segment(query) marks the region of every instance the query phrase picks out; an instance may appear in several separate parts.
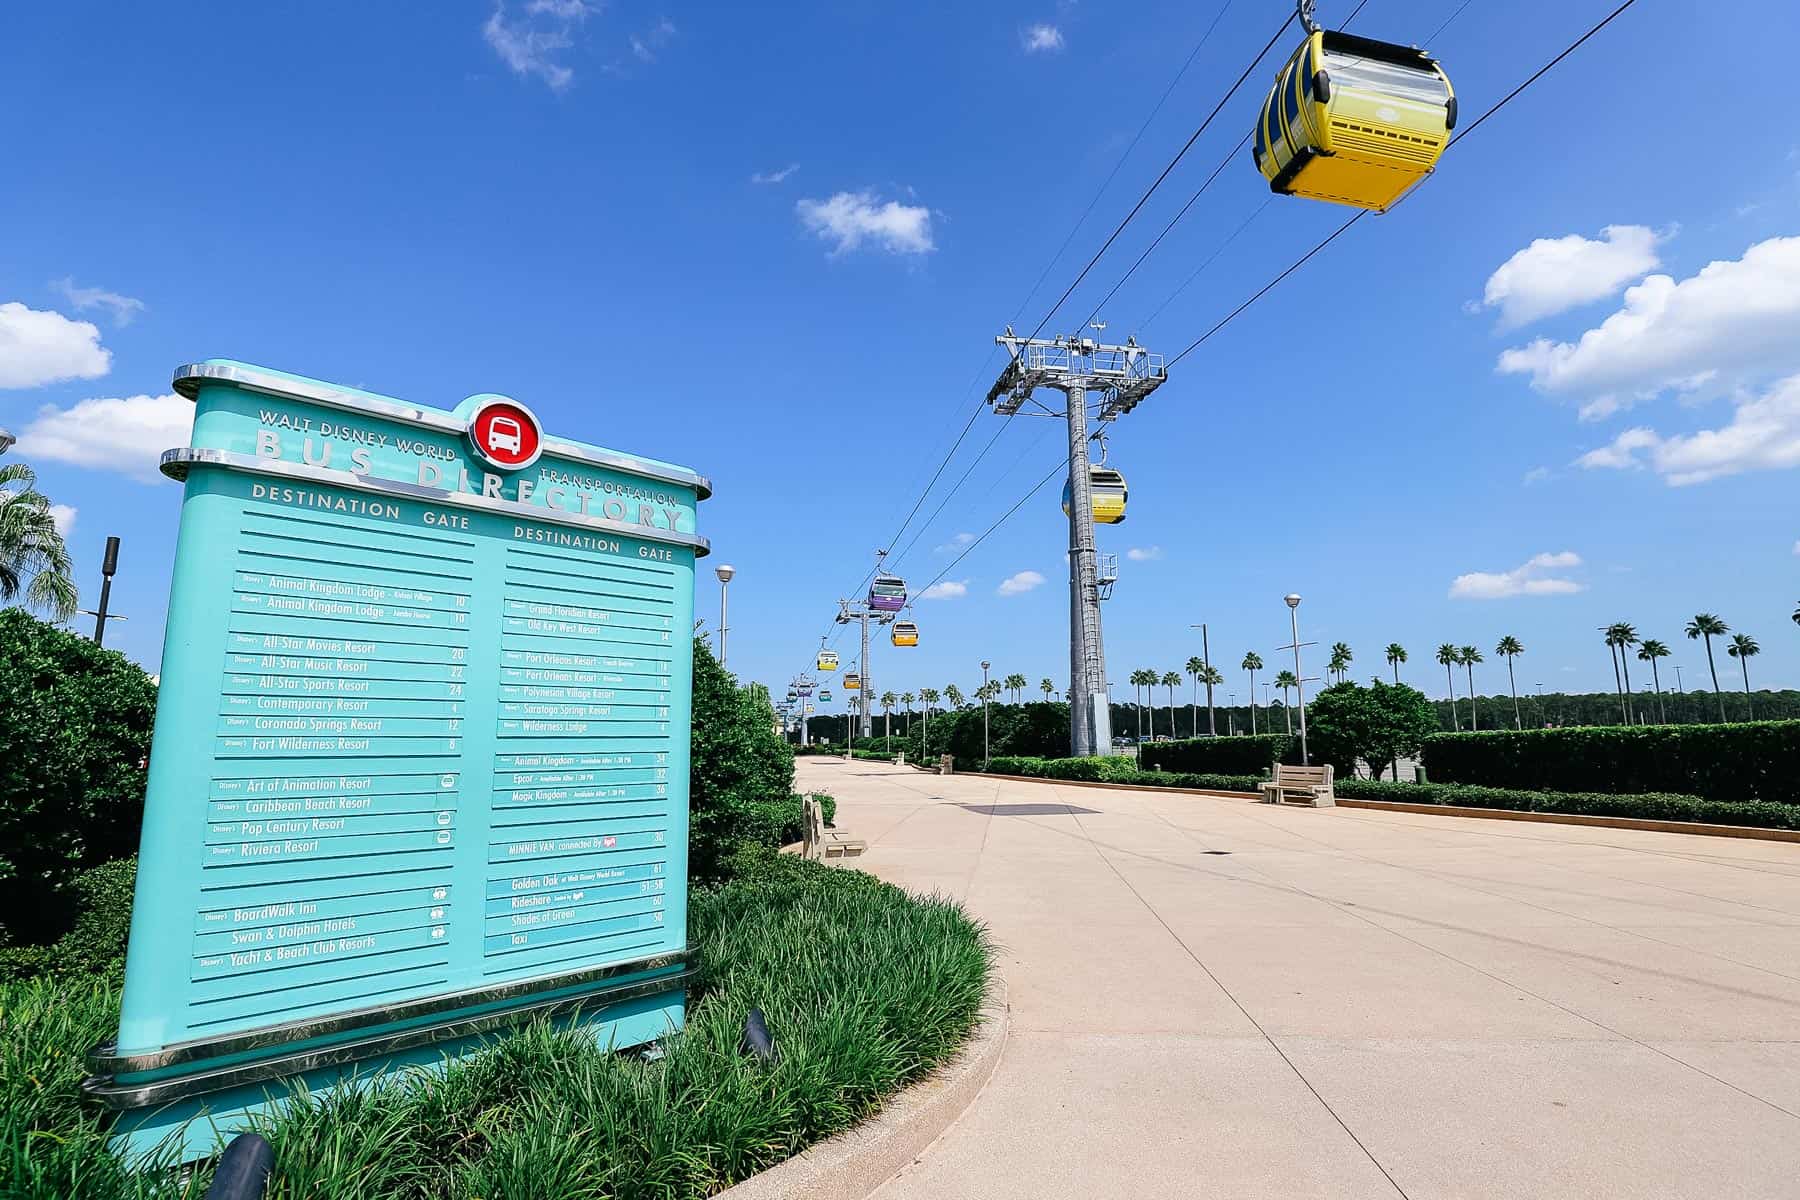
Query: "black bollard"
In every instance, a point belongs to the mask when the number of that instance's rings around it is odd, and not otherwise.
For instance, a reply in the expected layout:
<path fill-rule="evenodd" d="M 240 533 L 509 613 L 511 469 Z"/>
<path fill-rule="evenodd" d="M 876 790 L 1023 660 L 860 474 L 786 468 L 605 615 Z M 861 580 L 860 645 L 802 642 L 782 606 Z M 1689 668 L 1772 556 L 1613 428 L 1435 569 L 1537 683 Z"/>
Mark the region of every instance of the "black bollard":
<path fill-rule="evenodd" d="M 774 1062 L 777 1056 L 773 1040 L 767 1028 L 764 1015 L 760 1009 L 752 1008 L 746 1018 L 744 1034 L 740 1044 L 741 1052 L 754 1055 L 765 1062 Z"/>
<path fill-rule="evenodd" d="M 271 1144 L 257 1133 L 240 1133 L 230 1142 L 221 1156 L 213 1180 L 203 1200 L 259 1200 L 264 1194 L 274 1161 L 274 1152 Z"/>

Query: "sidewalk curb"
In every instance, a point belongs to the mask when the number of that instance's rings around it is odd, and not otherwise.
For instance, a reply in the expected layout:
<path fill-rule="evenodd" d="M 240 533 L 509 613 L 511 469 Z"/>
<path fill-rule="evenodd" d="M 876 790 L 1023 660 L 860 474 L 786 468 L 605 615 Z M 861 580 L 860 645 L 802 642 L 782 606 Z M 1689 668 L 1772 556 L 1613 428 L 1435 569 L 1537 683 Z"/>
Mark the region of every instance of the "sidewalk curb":
<path fill-rule="evenodd" d="M 864 1200 L 918 1157 L 966 1111 L 986 1085 L 1002 1055 L 1011 1023 L 1005 978 L 996 972 L 981 1022 L 973 1036 L 952 1061 L 898 1095 L 868 1121 L 717 1194 L 718 1200 Z"/>
<path fill-rule="evenodd" d="M 1792 843 L 1800 843 L 1800 831 L 1757 827 L 1564 813 L 1552 813 L 1488 808 L 1347 799 L 1341 796 L 1336 798 L 1337 807 L 1447 816 L 1635 830 Z"/>

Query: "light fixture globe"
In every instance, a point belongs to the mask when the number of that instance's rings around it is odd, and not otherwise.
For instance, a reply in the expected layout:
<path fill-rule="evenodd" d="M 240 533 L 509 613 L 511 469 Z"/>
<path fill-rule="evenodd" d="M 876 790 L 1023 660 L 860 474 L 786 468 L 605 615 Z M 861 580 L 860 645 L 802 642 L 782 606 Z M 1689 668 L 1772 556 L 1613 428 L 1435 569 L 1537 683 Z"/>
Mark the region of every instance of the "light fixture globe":
<path fill-rule="evenodd" d="M 1285 602 L 1290 609 L 1297 608 L 1301 602 L 1301 596 L 1296 593 L 1291 593 L 1284 597 Z"/>
<path fill-rule="evenodd" d="M 715 569 L 715 575 L 721 583 L 727 583 L 735 576 L 735 567 L 729 564 L 719 564 Z"/>

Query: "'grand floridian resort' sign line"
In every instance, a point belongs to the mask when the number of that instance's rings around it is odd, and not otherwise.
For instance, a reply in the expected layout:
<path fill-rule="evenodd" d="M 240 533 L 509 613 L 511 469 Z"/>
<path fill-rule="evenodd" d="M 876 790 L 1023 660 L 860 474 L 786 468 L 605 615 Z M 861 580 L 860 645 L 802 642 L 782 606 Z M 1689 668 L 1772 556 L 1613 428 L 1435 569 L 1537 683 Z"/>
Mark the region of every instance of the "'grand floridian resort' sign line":
<path fill-rule="evenodd" d="M 226 360 L 181 368 L 174 387 L 197 404 L 192 446 L 165 454 L 163 473 L 185 482 L 119 1034 L 93 1053 L 87 1095 L 123 1113 L 118 1128 L 140 1150 L 176 1132 L 196 1155 L 298 1081 L 320 1090 L 352 1073 L 439 1061 L 530 1015 L 588 1023 L 616 1047 L 643 1043 L 680 1026 L 690 965 L 684 953 L 693 563 L 708 547 L 695 531 L 696 504 L 711 488 L 691 470 L 548 436 L 528 407 L 504 396 L 475 395 L 448 412 Z"/>

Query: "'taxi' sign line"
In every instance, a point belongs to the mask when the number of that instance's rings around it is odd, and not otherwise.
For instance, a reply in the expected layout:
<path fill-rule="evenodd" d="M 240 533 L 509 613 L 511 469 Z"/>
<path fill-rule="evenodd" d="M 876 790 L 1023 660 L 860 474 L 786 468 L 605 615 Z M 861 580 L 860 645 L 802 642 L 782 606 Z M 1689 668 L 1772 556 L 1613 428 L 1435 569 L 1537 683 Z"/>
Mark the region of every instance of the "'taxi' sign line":
<path fill-rule="evenodd" d="M 693 563 L 708 545 L 695 531 L 696 505 L 711 489 L 694 471 L 548 436 L 527 406 L 503 396 L 474 395 L 449 412 L 230 361 L 182 367 L 174 386 L 197 404 L 192 446 L 165 454 L 162 470 L 185 484 L 118 1039 L 94 1051 L 88 1096 L 125 1113 L 119 1127 L 138 1150 L 174 1133 L 197 1155 L 299 1079 L 324 1089 L 353 1071 L 440 1061 L 528 1014 L 582 1020 L 618 1047 L 655 1039 L 683 1020 Z"/>

